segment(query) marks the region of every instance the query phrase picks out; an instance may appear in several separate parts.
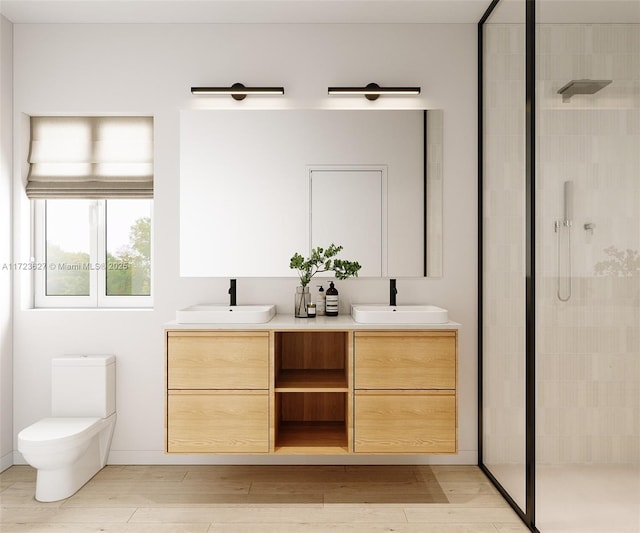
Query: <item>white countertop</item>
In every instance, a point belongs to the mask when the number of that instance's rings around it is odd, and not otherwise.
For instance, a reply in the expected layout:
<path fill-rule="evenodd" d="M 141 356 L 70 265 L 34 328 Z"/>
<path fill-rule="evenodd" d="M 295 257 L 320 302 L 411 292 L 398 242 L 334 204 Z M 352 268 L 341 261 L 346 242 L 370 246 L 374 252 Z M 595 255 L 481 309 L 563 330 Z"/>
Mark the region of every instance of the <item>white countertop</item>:
<path fill-rule="evenodd" d="M 442 324 L 367 324 L 355 322 L 351 315 L 346 314 L 335 317 L 321 316 L 314 318 L 296 318 L 292 315 L 278 314 L 267 323 L 250 324 L 240 323 L 235 324 L 229 323 L 179 323 L 172 321 L 165 324 L 165 329 L 204 330 L 386 330 L 430 330 L 459 329 L 462 325 L 452 321 Z"/>

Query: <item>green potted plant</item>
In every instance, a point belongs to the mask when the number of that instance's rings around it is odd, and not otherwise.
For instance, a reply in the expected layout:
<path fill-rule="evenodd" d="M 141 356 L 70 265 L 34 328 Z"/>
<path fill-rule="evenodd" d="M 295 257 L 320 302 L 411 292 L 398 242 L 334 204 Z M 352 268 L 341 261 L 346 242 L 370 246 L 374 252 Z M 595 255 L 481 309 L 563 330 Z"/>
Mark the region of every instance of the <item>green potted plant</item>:
<path fill-rule="evenodd" d="M 309 257 L 305 258 L 297 252 L 293 255 L 290 261 L 290 268 L 297 270 L 300 281 L 300 285 L 296 290 L 296 295 L 294 309 L 294 313 L 296 317 L 307 317 L 307 308 L 310 302 L 310 295 L 308 285 L 315 274 L 324 272 L 333 271 L 336 278 L 342 280 L 353 276 L 357 277 L 361 266 L 357 261 L 353 261 L 338 259 L 335 257 L 343 250 L 343 246 L 336 245 L 332 243 L 326 250 L 321 247 L 313 248 Z"/>

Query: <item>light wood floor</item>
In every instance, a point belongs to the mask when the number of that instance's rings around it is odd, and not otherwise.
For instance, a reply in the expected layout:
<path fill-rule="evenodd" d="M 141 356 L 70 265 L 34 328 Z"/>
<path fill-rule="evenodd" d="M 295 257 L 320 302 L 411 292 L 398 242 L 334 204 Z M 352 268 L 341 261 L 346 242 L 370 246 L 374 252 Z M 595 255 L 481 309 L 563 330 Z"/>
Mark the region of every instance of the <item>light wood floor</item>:
<path fill-rule="evenodd" d="M 2 533 L 33 532 L 183 533 L 322 533 L 355 532 L 378 533 L 511 533 L 528 531 L 478 468 L 469 466 L 107 466 L 75 495 L 63 501 L 45 504 L 34 501 L 35 471 L 29 466 L 15 466 L 0 474 L 0 529 Z"/>

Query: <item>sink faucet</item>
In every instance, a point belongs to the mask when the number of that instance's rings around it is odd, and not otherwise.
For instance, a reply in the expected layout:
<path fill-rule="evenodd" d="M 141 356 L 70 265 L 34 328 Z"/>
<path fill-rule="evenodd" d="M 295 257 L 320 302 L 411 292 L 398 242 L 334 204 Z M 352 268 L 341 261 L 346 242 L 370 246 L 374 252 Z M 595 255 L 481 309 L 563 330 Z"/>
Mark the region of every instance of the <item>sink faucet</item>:
<path fill-rule="evenodd" d="M 397 292 L 396 283 L 396 279 L 390 279 L 390 286 L 389 295 L 390 301 L 389 305 L 392 306 L 396 306 L 396 297 L 398 290 Z"/>
<path fill-rule="evenodd" d="M 236 279 L 230 279 L 230 287 L 228 291 L 228 292 L 230 296 L 230 306 L 236 306 Z"/>

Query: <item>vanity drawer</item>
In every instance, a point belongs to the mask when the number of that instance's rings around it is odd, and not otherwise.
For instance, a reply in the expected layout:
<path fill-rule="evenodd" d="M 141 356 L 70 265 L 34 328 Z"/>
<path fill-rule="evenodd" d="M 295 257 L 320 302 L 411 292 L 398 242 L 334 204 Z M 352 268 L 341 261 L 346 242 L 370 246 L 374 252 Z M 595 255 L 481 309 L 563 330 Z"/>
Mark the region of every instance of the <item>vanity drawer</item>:
<path fill-rule="evenodd" d="M 269 332 L 218 332 L 209 334 L 202 332 L 168 332 L 167 345 L 167 381 L 169 389 L 269 389 Z"/>
<path fill-rule="evenodd" d="M 452 390 L 456 388 L 456 332 L 420 332 L 404 331 L 402 332 L 354 332 L 355 346 L 354 352 L 355 362 L 355 389 L 435 389 Z"/>
<path fill-rule="evenodd" d="M 457 453 L 456 421 L 456 394 L 439 392 L 396 391 L 392 392 L 356 391 L 354 403 L 354 452 L 359 453 Z"/>
<path fill-rule="evenodd" d="M 269 449 L 269 396 L 267 391 L 248 391 L 244 392 L 228 391 L 173 391 L 168 394 L 167 429 L 167 451 L 176 453 L 267 453 Z"/>

